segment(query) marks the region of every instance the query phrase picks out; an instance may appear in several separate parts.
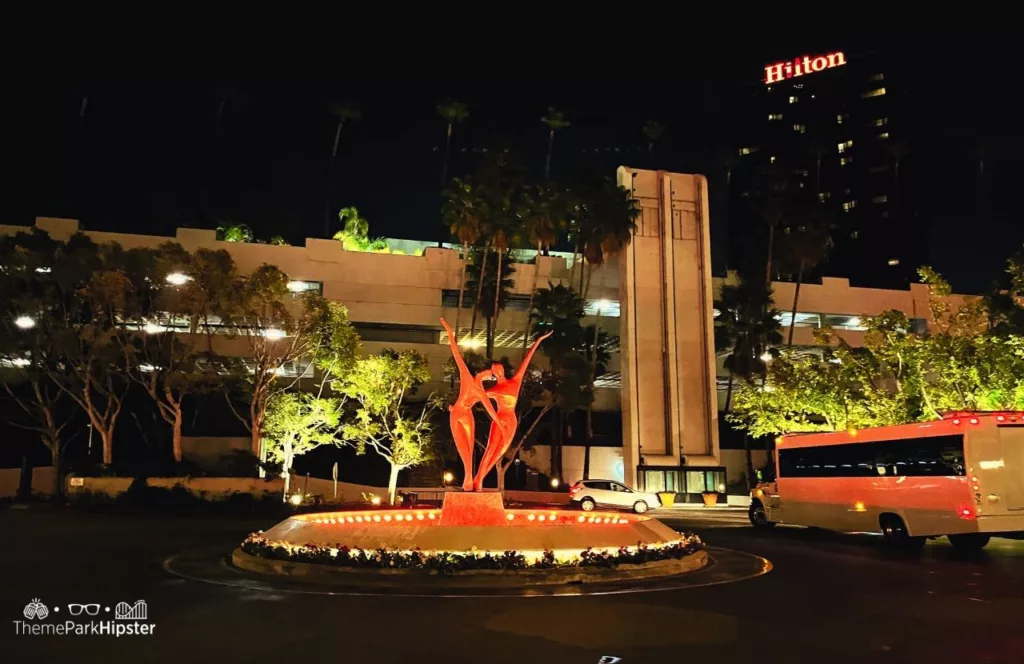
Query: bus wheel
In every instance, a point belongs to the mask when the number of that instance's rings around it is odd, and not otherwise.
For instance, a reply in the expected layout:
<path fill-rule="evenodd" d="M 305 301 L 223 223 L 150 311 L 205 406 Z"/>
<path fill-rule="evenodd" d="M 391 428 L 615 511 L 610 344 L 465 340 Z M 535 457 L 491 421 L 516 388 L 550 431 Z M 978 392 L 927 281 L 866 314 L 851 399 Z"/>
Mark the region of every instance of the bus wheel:
<path fill-rule="evenodd" d="M 774 527 L 776 524 L 768 520 L 763 505 L 759 500 L 752 502 L 748 511 L 748 517 L 752 525 L 756 528 L 766 529 Z"/>
<path fill-rule="evenodd" d="M 921 537 L 911 537 L 902 518 L 897 515 L 891 514 L 881 516 L 880 523 L 882 533 L 886 543 L 892 547 L 906 550 L 919 549 L 923 547 L 925 543 L 925 538 Z"/>
<path fill-rule="evenodd" d="M 990 536 L 986 534 L 976 533 L 971 534 L 949 535 L 948 538 L 955 550 L 962 552 L 971 552 L 978 551 L 985 547 L 990 541 Z"/>

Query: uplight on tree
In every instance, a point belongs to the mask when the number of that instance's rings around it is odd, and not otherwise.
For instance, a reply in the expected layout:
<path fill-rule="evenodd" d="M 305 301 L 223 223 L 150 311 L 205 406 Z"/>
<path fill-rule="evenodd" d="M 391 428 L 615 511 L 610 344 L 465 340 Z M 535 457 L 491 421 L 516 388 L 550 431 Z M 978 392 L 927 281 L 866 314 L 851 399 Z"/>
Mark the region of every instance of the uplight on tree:
<path fill-rule="evenodd" d="M 36 323 L 35 319 L 29 316 L 22 315 L 16 318 L 14 322 L 16 326 L 20 329 L 26 330 L 35 327 Z"/>
<path fill-rule="evenodd" d="M 277 341 L 282 339 L 286 337 L 286 333 L 282 330 L 278 328 L 269 328 L 263 331 L 263 336 L 267 339 L 271 341 Z"/>
<path fill-rule="evenodd" d="M 165 281 L 170 284 L 176 286 L 180 286 L 185 284 L 193 278 L 181 272 L 174 272 L 169 274 L 165 277 Z"/>
<path fill-rule="evenodd" d="M 773 357 L 771 353 L 767 351 L 766 351 L 760 355 L 759 358 L 760 359 L 764 362 L 769 362 L 773 360 Z"/>

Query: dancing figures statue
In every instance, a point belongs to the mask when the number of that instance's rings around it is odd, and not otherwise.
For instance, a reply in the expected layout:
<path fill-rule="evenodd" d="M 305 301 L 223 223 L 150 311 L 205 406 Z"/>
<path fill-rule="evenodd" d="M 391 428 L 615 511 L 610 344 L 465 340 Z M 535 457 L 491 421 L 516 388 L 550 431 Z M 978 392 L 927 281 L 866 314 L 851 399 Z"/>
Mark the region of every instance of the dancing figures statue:
<path fill-rule="evenodd" d="M 495 378 L 491 369 L 481 371 L 474 376 L 469 370 L 458 348 L 457 341 L 454 333 L 446 321 L 441 317 L 441 322 L 447 332 L 454 359 L 459 370 L 460 380 L 460 392 L 456 400 L 450 407 L 450 427 L 456 447 L 464 466 L 464 475 L 463 490 L 473 491 L 473 460 L 475 441 L 475 421 L 472 409 L 477 402 L 481 403 L 494 423 L 498 423 L 498 417 L 483 387 L 483 382 Z"/>
<path fill-rule="evenodd" d="M 518 424 L 518 420 L 515 411 L 524 378 L 530 362 L 541 342 L 553 333 L 549 332 L 536 340 L 522 360 L 513 377 L 506 379 L 503 365 L 499 363 L 492 364 L 491 370 L 497 382 L 486 390 L 486 395 L 495 400 L 497 407 L 497 419 L 491 423 L 487 447 L 482 458 L 473 484 L 474 490 L 481 491 L 483 481 L 490 469 L 494 467 L 512 443 Z"/>

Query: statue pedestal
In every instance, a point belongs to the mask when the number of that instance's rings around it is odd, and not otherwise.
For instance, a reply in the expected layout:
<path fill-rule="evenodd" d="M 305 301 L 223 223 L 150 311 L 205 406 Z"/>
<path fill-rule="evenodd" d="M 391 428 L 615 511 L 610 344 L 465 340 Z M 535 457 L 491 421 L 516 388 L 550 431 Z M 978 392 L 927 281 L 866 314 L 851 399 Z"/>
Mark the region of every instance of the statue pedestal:
<path fill-rule="evenodd" d="M 457 492 L 448 491 L 444 495 L 439 526 L 508 526 L 501 493 L 496 491 L 480 492 Z"/>

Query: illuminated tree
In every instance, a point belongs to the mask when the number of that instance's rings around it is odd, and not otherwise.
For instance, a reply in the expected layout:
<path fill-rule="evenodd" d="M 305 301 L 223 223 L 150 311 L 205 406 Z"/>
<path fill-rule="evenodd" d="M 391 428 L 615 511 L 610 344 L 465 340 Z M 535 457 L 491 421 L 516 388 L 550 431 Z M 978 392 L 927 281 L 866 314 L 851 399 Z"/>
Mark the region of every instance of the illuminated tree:
<path fill-rule="evenodd" d="M 431 378 L 426 358 L 414 351 L 409 350 L 399 353 L 385 349 L 382 353 L 357 360 L 352 370 L 334 382 L 334 389 L 356 404 L 354 415 L 344 423 L 341 429 L 342 438 L 356 449 L 357 454 L 364 454 L 369 448 L 387 461 L 390 467 L 388 489 L 390 502 L 394 504 L 398 475 L 401 470 L 424 463 L 431 458 L 433 439 L 431 416 L 440 404 L 431 394 L 422 404 L 405 404 L 405 398 L 414 394 L 418 387 Z"/>
<path fill-rule="evenodd" d="M 268 401 L 263 433 L 265 438 L 268 460 L 281 465 L 284 481 L 284 500 L 290 492 L 290 478 L 295 457 L 306 453 L 322 445 L 335 443 L 340 419 L 341 402 L 335 398 L 320 398 L 308 393 L 285 392 L 274 394 Z"/>

